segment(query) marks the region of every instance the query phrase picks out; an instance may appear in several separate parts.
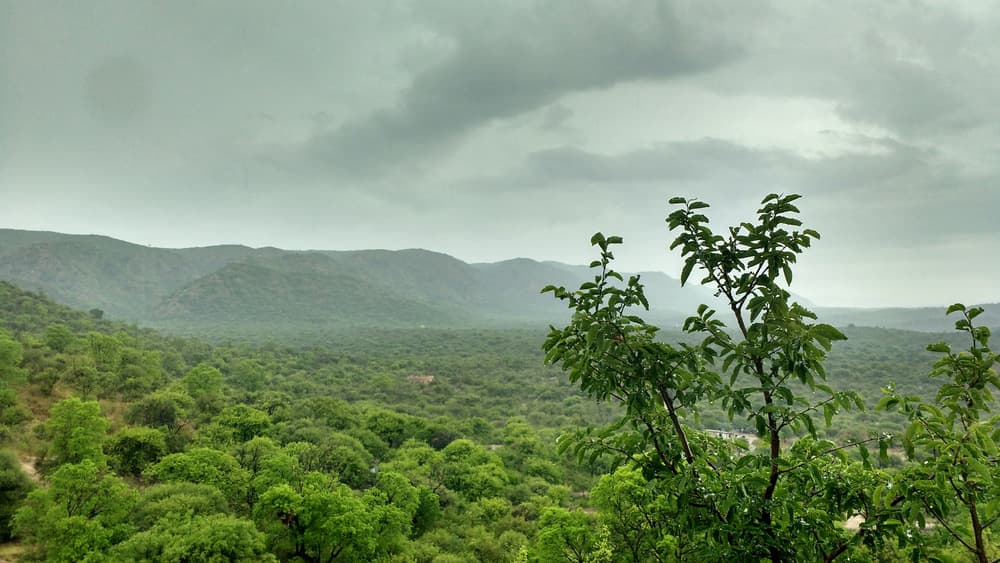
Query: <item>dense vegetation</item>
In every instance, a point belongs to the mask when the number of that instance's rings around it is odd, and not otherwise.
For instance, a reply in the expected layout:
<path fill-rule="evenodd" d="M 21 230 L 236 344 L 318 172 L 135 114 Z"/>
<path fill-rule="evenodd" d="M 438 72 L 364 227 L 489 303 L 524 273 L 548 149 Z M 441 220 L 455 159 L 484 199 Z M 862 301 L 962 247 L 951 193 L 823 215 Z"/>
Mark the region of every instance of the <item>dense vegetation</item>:
<path fill-rule="evenodd" d="M 171 338 L 62 307 L 4 282 L 0 286 L 3 326 L 3 439 L 8 448 L 3 457 L 4 530 L 19 535 L 26 559 L 78 561 L 87 553 L 92 560 L 200 561 L 213 556 L 254 561 L 268 557 L 317 561 L 375 558 L 407 560 L 509 560 L 529 551 L 545 511 L 585 506 L 594 472 L 556 453 L 553 443 L 560 428 L 609 418 L 607 407 L 592 404 L 540 360 L 539 333 L 522 331 L 373 331 L 319 348 L 295 349 L 278 346 L 208 346 L 194 340 Z M 43 486 L 36 489 L 21 470 L 22 463 L 39 471 Z"/>
<path fill-rule="evenodd" d="M 727 271 L 722 290 L 737 316 L 735 329 L 726 328 L 704 308 L 681 330 L 659 330 L 637 316 L 647 297 L 637 278 L 627 282 L 610 268 L 617 237 L 595 236 L 597 277 L 576 290 L 550 288 L 571 304 L 571 323 L 548 333 L 534 329 L 366 328 L 347 333 L 315 333 L 310 341 L 207 344 L 105 319 L 99 310 L 79 312 L 0 281 L 0 543 L 0 558 L 60 561 L 481 561 L 866 560 L 928 559 L 989 561 L 997 559 L 997 418 L 989 419 L 997 380 L 980 309 L 957 307 L 960 332 L 943 335 L 858 327 L 836 329 L 813 319 L 784 289 L 796 254 L 805 249 L 815 233 L 784 230 L 795 225 L 793 199 L 771 198 L 758 220 L 722 239 L 701 228 L 701 202 L 682 202 L 686 215 L 672 215 L 674 227 L 692 235 L 680 243 L 691 265 L 681 273 Z M 546 360 L 570 370 L 570 380 Z"/>

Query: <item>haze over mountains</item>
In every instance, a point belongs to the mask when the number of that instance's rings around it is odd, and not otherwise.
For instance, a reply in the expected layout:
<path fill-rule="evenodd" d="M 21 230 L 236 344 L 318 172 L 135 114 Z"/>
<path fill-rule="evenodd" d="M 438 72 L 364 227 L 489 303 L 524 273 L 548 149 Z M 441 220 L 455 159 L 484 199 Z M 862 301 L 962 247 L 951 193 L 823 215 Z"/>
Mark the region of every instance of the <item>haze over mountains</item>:
<path fill-rule="evenodd" d="M 40 291 L 65 304 L 84 309 L 99 308 L 112 317 L 175 329 L 236 327 L 267 323 L 274 326 L 328 328 L 363 326 L 467 326 L 541 324 L 566 316 L 566 307 L 538 291 L 550 282 L 574 287 L 591 276 L 585 267 L 518 259 L 495 263 L 469 264 L 446 255 L 425 250 L 293 251 L 232 245 L 182 249 L 151 248 L 101 236 L 0 229 L 0 277 L 31 291 Z M 677 280 L 656 271 L 642 275 L 649 288 L 651 300 L 661 304 L 650 314 L 662 320 L 680 320 L 699 303 L 713 297 L 701 287 L 681 288 Z"/>
<path fill-rule="evenodd" d="M 108 316 L 181 332 L 207 331 L 243 333 L 292 330 L 332 330 L 359 327 L 470 327 L 536 325 L 561 321 L 568 313 L 564 306 L 538 290 L 549 283 L 573 288 L 592 277 L 587 267 L 519 258 L 495 263 L 467 263 L 444 254 L 423 250 L 293 251 L 232 245 L 179 249 L 152 248 L 102 236 L 0 229 L 0 277 L 25 289 L 43 292 L 59 302 L 78 308 L 103 310 Z M 642 272 L 651 308 L 646 317 L 667 325 L 678 324 L 701 303 L 716 303 L 711 291 L 699 286 L 681 287 L 678 280 L 660 272 Z M 822 309 L 817 310 L 826 322 L 933 331 L 949 330 L 952 325 L 940 309 Z M 998 307 L 987 308 L 985 324 L 1000 325 Z"/>

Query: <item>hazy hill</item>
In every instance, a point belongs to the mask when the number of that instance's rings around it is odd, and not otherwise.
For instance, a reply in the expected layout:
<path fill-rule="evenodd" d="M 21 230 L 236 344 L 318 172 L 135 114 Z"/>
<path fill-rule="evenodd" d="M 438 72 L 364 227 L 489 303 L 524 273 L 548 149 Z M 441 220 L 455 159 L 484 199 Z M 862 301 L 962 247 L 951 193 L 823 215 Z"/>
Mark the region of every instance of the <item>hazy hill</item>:
<path fill-rule="evenodd" d="M 927 332 L 946 332 L 954 330 L 954 322 L 960 318 L 954 315 L 946 317 L 947 304 L 939 307 L 905 308 L 819 308 L 815 309 L 820 319 L 827 323 L 837 326 L 853 325 Z M 1000 327 L 1000 303 L 980 304 L 984 309 L 984 313 L 975 320 L 976 324 L 993 327 Z"/>
<path fill-rule="evenodd" d="M 538 291 L 548 283 L 573 288 L 595 275 L 588 267 L 520 258 L 494 263 L 467 263 L 447 255 L 426 250 L 288 251 L 270 247 L 257 249 L 236 245 L 181 249 L 152 248 L 101 236 L 0 229 L 0 278 L 32 291 L 41 291 L 60 302 L 81 309 L 100 308 L 110 317 L 191 333 L 200 331 L 253 333 L 359 327 L 443 327 L 545 324 L 566 319 L 567 307 Z M 653 310 L 642 315 L 665 326 L 677 326 L 702 303 L 721 306 L 710 290 L 696 285 L 682 288 L 676 279 L 660 272 L 640 273 Z M 874 326 L 931 331 L 950 330 L 954 320 L 944 318 L 943 309 L 823 309 L 818 309 L 821 319 L 836 325 Z M 1000 306 L 994 306 L 982 318 L 984 324 L 1000 325 Z"/>
<path fill-rule="evenodd" d="M 84 309 L 99 308 L 112 317 L 185 331 L 237 327 L 242 332 L 275 328 L 341 328 L 355 326 L 476 326 L 556 323 L 568 314 L 564 305 L 538 292 L 547 283 L 574 287 L 593 276 L 588 268 L 523 259 L 484 264 L 469 264 L 440 253 L 423 250 L 287 251 L 274 248 L 256 249 L 235 245 L 182 249 L 151 248 L 101 236 L 10 230 L 0 230 L 0 277 L 32 291 L 41 291 L 65 304 Z M 674 278 L 655 272 L 642 275 L 657 308 L 648 316 L 677 323 L 704 298 L 704 290 L 680 287 Z"/>
<path fill-rule="evenodd" d="M 106 237 L 90 235 L 64 235 L 56 233 L 0 230 L 0 278 L 30 290 L 43 291 L 58 301 L 79 308 L 99 308 L 118 318 L 139 319 L 144 317 L 150 306 L 184 284 L 215 269 L 215 260 L 205 260 L 202 253 L 193 253 L 189 258 L 171 250 L 145 247 Z"/>
<path fill-rule="evenodd" d="M 377 280 L 321 253 L 283 253 L 272 257 L 252 257 L 244 261 L 233 262 L 184 286 L 159 303 L 152 312 L 150 319 L 166 326 L 181 328 L 188 326 L 218 330 L 231 326 L 244 332 L 255 326 L 268 331 L 274 325 L 286 330 L 297 324 L 305 328 L 344 328 L 352 325 L 379 326 L 451 325 L 469 323 L 469 317 L 461 309 L 441 302 L 424 299 Z"/>

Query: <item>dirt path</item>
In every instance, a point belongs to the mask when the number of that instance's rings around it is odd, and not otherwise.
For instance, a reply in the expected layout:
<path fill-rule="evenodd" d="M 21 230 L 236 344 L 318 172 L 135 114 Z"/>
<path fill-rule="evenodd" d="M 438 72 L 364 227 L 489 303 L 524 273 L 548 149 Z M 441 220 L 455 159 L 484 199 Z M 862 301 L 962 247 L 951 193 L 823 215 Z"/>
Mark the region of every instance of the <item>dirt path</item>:
<path fill-rule="evenodd" d="M 23 547 L 18 543 L 4 543 L 0 545 L 0 563 L 13 563 L 17 561 L 23 553 Z"/>
<path fill-rule="evenodd" d="M 19 454 L 18 459 L 22 470 L 28 475 L 31 480 L 37 484 L 41 484 L 42 481 L 35 467 L 36 458 L 28 456 L 20 456 Z"/>

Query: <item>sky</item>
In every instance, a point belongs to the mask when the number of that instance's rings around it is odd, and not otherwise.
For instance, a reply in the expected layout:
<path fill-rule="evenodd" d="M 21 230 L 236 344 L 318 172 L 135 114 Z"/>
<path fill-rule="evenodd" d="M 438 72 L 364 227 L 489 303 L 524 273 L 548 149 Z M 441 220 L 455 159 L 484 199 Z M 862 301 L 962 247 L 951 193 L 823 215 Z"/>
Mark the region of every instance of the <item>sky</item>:
<path fill-rule="evenodd" d="M 0 0 L 0 227 L 101 234 L 151 246 L 182 247 L 229 243 L 297 249 L 428 248 L 474 263 L 519 257 L 587 264 L 595 256 L 588 240 L 595 230 L 625 237 L 617 254 L 619 270 L 680 272 L 681 258 L 668 252 L 667 200 L 674 196 L 701 198 L 718 228 L 753 219 L 756 206 L 767 193 L 799 193 L 803 222 L 823 236 L 799 261 L 792 290 L 823 306 L 919 306 L 1000 301 L 1000 8 L 991 2 L 750 0 L 724 1 L 455 0 L 313 1 Z"/>

